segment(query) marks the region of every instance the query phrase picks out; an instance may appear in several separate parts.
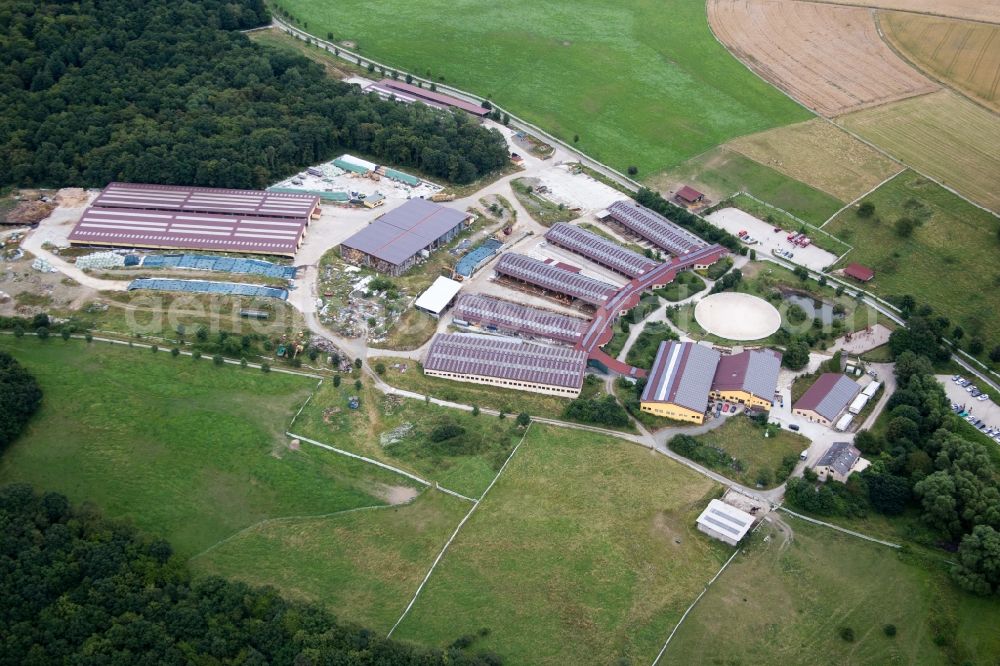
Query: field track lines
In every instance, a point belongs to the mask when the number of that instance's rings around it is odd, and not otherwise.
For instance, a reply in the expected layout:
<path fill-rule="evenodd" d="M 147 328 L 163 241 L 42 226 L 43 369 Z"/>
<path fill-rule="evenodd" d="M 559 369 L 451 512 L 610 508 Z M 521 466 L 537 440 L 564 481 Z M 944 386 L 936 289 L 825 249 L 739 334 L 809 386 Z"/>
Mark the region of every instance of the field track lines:
<path fill-rule="evenodd" d="M 473 505 L 457 526 L 438 554 L 424 578 L 418 587 L 409 603 L 388 633 L 387 638 L 391 637 L 393 633 L 406 617 L 414 605 L 436 567 L 443 558 L 447 550 L 459 533 L 461 529 L 473 514 L 500 477 L 520 447 L 532 426 L 533 422 L 528 424 L 521 438 L 511 452 L 493 479 L 483 492 L 478 500 L 474 500 Z"/>
<path fill-rule="evenodd" d="M 290 430 L 293 428 L 295 422 L 305 408 L 311 401 L 313 397 L 322 385 L 324 380 L 320 379 L 316 386 L 303 403 L 290 422 L 287 429 Z"/>
<path fill-rule="evenodd" d="M 285 432 L 286 436 L 300 440 L 341 455 L 365 462 L 406 477 L 428 487 L 432 487 L 455 497 L 475 504 L 477 500 L 441 486 L 435 482 L 429 481 L 404 470 L 380 461 L 343 450 L 291 432 Z"/>
<path fill-rule="evenodd" d="M 321 519 L 355 512 L 398 507 L 415 501 L 416 497 L 402 504 L 384 504 L 359 507 L 324 514 L 300 515 L 271 518 L 265 519 L 239 530 L 231 535 L 220 540 L 188 559 L 189 562 L 206 554 L 218 547 L 253 530 L 272 523 L 296 520 Z"/>
<path fill-rule="evenodd" d="M 849 535 L 871 542 L 883 545 L 891 548 L 898 549 L 902 547 L 898 544 L 868 536 L 864 534 L 806 516 L 793 511 L 783 506 L 779 506 L 779 510 L 783 511 L 797 518 L 804 520 L 813 524 L 824 526 Z"/>

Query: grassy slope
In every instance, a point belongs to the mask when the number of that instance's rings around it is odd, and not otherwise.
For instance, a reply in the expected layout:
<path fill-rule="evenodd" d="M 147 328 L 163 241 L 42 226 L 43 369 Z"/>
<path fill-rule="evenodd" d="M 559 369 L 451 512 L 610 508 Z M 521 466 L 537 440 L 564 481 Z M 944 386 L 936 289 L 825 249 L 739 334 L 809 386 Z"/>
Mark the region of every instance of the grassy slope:
<path fill-rule="evenodd" d="M 341 619 L 359 623 L 383 633 L 388 631 L 400 615 L 442 546 L 470 505 L 445 494 L 428 490 L 411 504 L 350 512 L 332 516 L 269 523 L 248 531 L 192 561 L 195 571 L 242 579 L 252 584 L 275 586 L 285 594 L 318 603 L 328 608 Z"/>
<path fill-rule="evenodd" d="M 671 170 L 656 181 L 663 188 L 682 182 L 687 183 L 708 194 L 716 201 L 724 199 L 739 191 L 746 191 L 758 198 L 787 211 L 810 223 L 821 224 L 842 207 L 843 202 L 832 196 L 795 180 L 727 148 L 719 148 L 700 155 Z"/>
<path fill-rule="evenodd" d="M 425 0 L 419 3 L 345 1 L 333 4 L 317 0 L 281 0 L 278 4 L 309 24 L 309 32 L 355 41 L 363 53 L 390 65 L 425 74 L 429 69 L 435 78 L 492 98 L 528 120 L 569 141 L 579 133 L 581 150 L 622 170 L 629 165 L 639 166 L 640 177 L 661 171 L 734 137 L 809 118 L 809 114 L 752 74 L 720 46 L 709 30 L 703 0 L 673 0 L 669 2 L 586 0 L 582 2 L 505 2 Z"/>
<path fill-rule="evenodd" d="M 492 633 L 476 646 L 498 652 L 513 664 L 609 664 L 622 655 L 636 663 L 649 663 L 684 609 L 723 562 L 729 549 L 698 534 L 693 520 L 717 486 L 666 459 L 642 449 L 593 434 L 534 426 L 487 498 L 460 533 L 395 637 L 440 645 L 486 626 Z"/>
<path fill-rule="evenodd" d="M 865 287 L 882 296 L 911 294 L 964 327 L 967 336 L 980 327 L 988 349 L 1000 342 L 1000 267 L 996 266 L 998 221 L 994 216 L 968 204 L 946 190 L 908 170 L 865 199 L 876 205 L 876 217 L 882 221 L 858 219 L 855 208 L 846 210 L 824 228 L 855 246 L 844 262 L 858 262 L 875 268 L 876 278 Z M 928 216 L 909 239 L 900 239 L 893 226 L 899 217 L 914 215 L 904 204 L 911 199 L 921 202 Z"/>
<path fill-rule="evenodd" d="M 728 418 L 725 424 L 696 438 L 703 445 L 722 449 L 743 463 L 744 471 L 721 470 L 725 475 L 751 487 L 755 486 L 759 471 L 765 469 L 775 473 L 786 455 L 797 455 L 809 446 L 809 440 L 805 437 L 784 429 L 780 430 L 774 437 L 764 439 L 764 429 L 756 425 L 748 418 L 739 416 Z M 775 477 L 775 486 L 785 480 Z"/>
<path fill-rule="evenodd" d="M 716 582 L 681 627 L 663 658 L 666 663 L 771 663 L 779 654 L 783 663 L 833 664 L 948 663 L 947 654 L 933 643 L 936 627 L 954 621 L 960 658 L 954 663 L 990 663 L 1000 649 L 1000 635 L 992 629 L 1000 614 L 1000 605 L 959 592 L 936 566 L 913 556 L 901 556 L 890 549 L 789 518 L 795 536 L 786 550 L 781 547 L 783 536 L 770 527 L 770 540 L 764 544 L 765 528 L 753 537 L 749 547 Z M 851 627 L 857 639 L 852 643 L 844 642 L 837 633 L 841 627 Z M 899 635 L 890 639 L 881 632 L 884 623 L 896 625 Z"/>
<path fill-rule="evenodd" d="M 331 382 L 325 382 L 294 423 L 294 431 L 298 434 L 354 452 L 388 462 L 470 497 L 478 497 L 492 479 L 521 434 L 512 417 L 503 420 L 483 414 L 475 418 L 469 413 L 426 404 L 422 401 L 385 396 L 367 386 L 361 392 L 361 408 L 356 411 L 347 408 L 347 396 L 358 394 L 351 380 L 347 378 L 340 387 L 334 387 Z M 429 442 L 427 435 L 433 428 L 444 423 L 453 423 L 465 429 L 466 433 L 447 442 L 468 452 L 451 453 Z M 397 444 L 383 446 L 380 441 L 380 434 L 388 433 L 405 424 L 411 424 L 415 428 Z M 417 371 L 411 366 L 407 374 Z"/>
<path fill-rule="evenodd" d="M 399 485 L 401 478 L 310 448 L 295 452 L 286 450 L 282 433 L 290 417 L 314 386 L 313 379 L 227 367 L 137 349 L 51 340 L 43 344 L 33 339 L 18 340 L 0 336 L 0 349 L 10 352 L 37 376 L 45 394 L 43 405 L 26 434 L 0 457 L 0 482 L 29 482 L 43 489 L 66 493 L 73 502 L 93 502 L 109 516 L 130 520 L 140 528 L 167 537 L 182 555 L 190 555 L 251 524 L 271 517 L 318 514 L 383 503 L 372 495 L 374 480 Z"/>

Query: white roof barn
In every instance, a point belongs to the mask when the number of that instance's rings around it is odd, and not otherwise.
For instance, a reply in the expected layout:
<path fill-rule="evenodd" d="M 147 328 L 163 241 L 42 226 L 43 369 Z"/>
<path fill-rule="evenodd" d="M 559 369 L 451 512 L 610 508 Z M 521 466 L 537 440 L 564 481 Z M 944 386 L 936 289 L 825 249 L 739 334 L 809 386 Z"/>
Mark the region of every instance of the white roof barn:
<path fill-rule="evenodd" d="M 734 546 L 744 537 L 753 525 L 755 519 L 751 514 L 729 505 L 719 500 L 713 499 L 697 519 L 697 526 L 700 531 L 728 544 Z"/>

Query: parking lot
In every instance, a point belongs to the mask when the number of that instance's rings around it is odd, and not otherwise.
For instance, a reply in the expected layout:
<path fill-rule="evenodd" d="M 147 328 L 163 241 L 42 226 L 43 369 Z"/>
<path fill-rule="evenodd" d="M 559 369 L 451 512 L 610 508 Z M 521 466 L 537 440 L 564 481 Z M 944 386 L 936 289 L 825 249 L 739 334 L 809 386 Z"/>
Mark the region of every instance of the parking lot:
<path fill-rule="evenodd" d="M 774 226 L 735 208 L 725 208 L 710 214 L 706 219 L 736 236 L 740 231 L 746 230 L 752 238 L 756 239 L 758 243 L 748 246 L 757 250 L 758 256 L 771 255 L 773 250 L 792 252 L 793 257 L 787 260 L 813 270 L 822 270 L 834 263 L 836 255 L 812 245 L 803 248 L 792 244 L 786 239 L 791 230 L 774 231 Z"/>
<path fill-rule="evenodd" d="M 952 404 L 957 404 L 966 410 L 971 417 L 982 420 L 986 427 L 1000 429 L 1000 407 L 994 401 L 998 396 L 991 396 L 986 400 L 977 400 L 963 387 L 959 385 L 953 380 L 951 375 L 937 375 L 938 379 L 942 384 L 949 399 Z M 970 385 L 975 386 L 974 380 Z M 999 433 L 995 438 L 1000 437 Z"/>

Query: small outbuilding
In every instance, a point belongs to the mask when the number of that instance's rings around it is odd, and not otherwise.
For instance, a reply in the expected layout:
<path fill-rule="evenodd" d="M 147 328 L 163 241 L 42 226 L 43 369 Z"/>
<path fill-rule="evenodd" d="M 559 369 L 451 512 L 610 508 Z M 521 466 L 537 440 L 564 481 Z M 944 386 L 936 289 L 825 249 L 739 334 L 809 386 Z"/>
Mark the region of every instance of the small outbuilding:
<path fill-rule="evenodd" d="M 750 514 L 714 498 L 697 519 L 697 528 L 702 532 L 716 539 L 724 542 L 732 546 L 736 546 L 752 527 L 754 522 L 754 517 Z"/>
<path fill-rule="evenodd" d="M 415 302 L 414 307 L 435 317 L 439 317 L 444 310 L 451 304 L 461 288 L 461 283 L 442 276 L 439 276 L 432 285 L 419 296 Z"/>
<path fill-rule="evenodd" d="M 844 270 L 844 274 L 856 280 L 863 282 L 868 282 L 873 279 L 875 274 L 874 270 L 866 266 L 856 263 L 850 263 Z"/>
<path fill-rule="evenodd" d="M 675 199 L 680 202 L 689 205 L 697 204 L 703 201 L 705 195 L 702 193 L 684 184 L 675 194 Z"/>
<path fill-rule="evenodd" d="M 862 471 L 870 465 L 870 461 L 862 458 L 860 450 L 848 442 L 834 442 L 813 467 L 819 479 L 825 481 L 829 478 L 845 483 L 852 473 Z"/>

